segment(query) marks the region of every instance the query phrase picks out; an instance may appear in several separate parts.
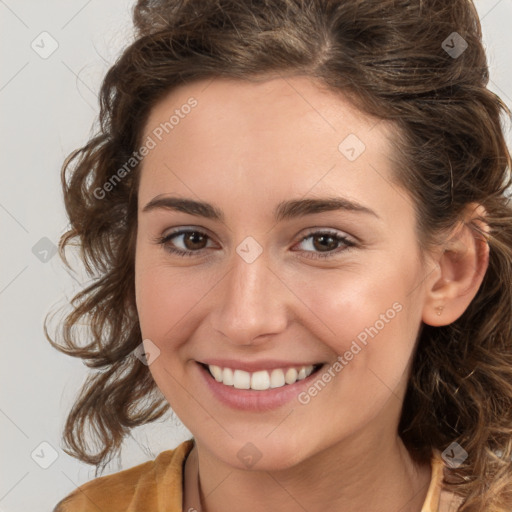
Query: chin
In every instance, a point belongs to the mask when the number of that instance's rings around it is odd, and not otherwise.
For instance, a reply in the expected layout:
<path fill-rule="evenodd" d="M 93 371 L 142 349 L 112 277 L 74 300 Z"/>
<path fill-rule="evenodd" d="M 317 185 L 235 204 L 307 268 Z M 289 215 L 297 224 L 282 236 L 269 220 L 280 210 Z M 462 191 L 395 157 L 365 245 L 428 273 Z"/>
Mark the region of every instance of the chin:
<path fill-rule="evenodd" d="M 307 457 L 304 451 L 297 448 L 304 448 L 301 445 L 297 446 L 289 440 L 275 436 L 275 440 L 260 438 L 242 443 L 238 441 L 233 442 L 229 449 L 226 445 L 226 450 L 218 450 L 218 446 L 212 451 L 216 456 L 227 464 L 237 469 L 253 471 L 277 471 L 289 469 L 304 461 Z M 227 453 L 229 453 L 229 457 L 225 458 Z"/>

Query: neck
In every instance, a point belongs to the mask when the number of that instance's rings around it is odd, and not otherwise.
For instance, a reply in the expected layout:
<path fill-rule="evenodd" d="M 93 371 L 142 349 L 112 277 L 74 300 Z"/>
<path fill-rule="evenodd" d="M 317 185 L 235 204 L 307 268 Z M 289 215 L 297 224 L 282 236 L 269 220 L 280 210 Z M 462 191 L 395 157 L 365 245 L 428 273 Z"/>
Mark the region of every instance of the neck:
<path fill-rule="evenodd" d="M 276 510 L 283 512 L 295 512 L 299 510 L 330 512 L 397 512 L 420 512 L 427 493 L 431 475 L 430 465 L 418 466 L 413 462 L 400 439 L 396 437 L 389 443 L 360 444 L 364 439 L 358 439 L 351 442 L 351 450 L 345 442 L 332 446 L 293 466 L 284 469 L 251 471 L 234 468 L 215 458 L 196 443 L 187 460 L 185 470 L 184 511 L 225 512 L 238 509 L 253 512 Z"/>

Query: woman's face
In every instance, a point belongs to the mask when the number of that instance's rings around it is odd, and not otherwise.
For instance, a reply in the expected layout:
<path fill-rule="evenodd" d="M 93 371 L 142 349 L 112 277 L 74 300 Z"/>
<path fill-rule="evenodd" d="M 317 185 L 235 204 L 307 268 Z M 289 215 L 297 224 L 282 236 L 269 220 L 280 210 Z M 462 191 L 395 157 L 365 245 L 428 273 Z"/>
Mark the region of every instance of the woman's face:
<path fill-rule="evenodd" d="M 388 138 L 394 127 L 357 112 L 345 99 L 321 89 L 307 77 L 297 76 L 250 83 L 218 79 L 185 85 L 171 92 L 152 109 L 142 140 L 145 146 L 140 182 L 136 258 L 136 296 L 141 328 L 153 378 L 171 406 L 205 451 L 234 467 L 272 469 L 289 467 L 342 442 L 347 450 L 368 450 L 389 440 L 394 442 L 414 345 L 422 319 L 429 269 L 421 264 L 416 237 L 413 205 L 408 193 L 392 182 L 391 148 Z M 218 382 L 206 368 L 212 364 L 226 382 Z M 295 382 L 313 367 L 316 372 Z"/>

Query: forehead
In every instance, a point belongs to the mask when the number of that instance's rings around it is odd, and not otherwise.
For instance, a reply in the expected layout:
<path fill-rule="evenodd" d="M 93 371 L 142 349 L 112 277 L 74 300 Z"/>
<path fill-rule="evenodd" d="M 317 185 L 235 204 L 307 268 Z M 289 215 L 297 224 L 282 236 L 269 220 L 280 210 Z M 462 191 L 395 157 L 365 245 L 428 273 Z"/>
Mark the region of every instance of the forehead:
<path fill-rule="evenodd" d="M 388 157 L 392 153 L 389 138 L 395 126 L 359 112 L 343 95 L 334 93 L 307 76 L 294 76 L 252 82 L 218 78 L 186 84 L 171 91 L 153 107 L 143 132 L 143 140 L 153 139 L 154 146 L 143 160 L 140 191 L 145 201 L 159 194 L 174 192 L 188 196 L 212 197 L 212 193 L 245 193 L 254 203 L 258 194 L 263 202 L 273 198 L 277 203 L 281 197 L 303 195 L 309 191 L 332 194 L 343 192 L 346 197 L 359 198 L 379 194 L 381 201 L 391 200 L 390 195 L 398 192 L 391 184 L 392 164 Z"/>
<path fill-rule="evenodd" d="M 330 135 L 334 142 L 347 130 L 363 138 L 371 131 L 374 145 L 386 132 L 386 123 L 359 111 L 340 93 L 335 93 L 313 78 L 301 75 L 260 80 L 248 81 L 219 78 L 194 82 L 175 88 L 156 104 L 151 111 L 143 135 L 149 135 L 160 127 L 161 136 L 167 139 L 176 138 L 180 133 L 185 137 L 193 133 L 195 139 L 233 134 L 244 135 L 249 131 L 253 138 L 270 134 L 285 131 L 305 136 L 312 143 L 317 139 L 316 135 Z M 214 132 L 210 127 L 222 127 L 222 132 Z M 299 138 L 294 146 L 298 146 L 304 141 Z M 167 130 L 160 125 L 167 123 Z"/>

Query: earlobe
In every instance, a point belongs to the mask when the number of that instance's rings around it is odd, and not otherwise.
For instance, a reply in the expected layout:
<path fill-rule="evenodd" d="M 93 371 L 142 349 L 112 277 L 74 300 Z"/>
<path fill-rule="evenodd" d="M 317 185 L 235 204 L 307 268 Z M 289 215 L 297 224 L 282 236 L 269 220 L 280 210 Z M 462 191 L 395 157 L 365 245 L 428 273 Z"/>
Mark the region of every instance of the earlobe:
<path fill-rule="evenodd" d="M 485 218 L 485 211 L 481 205 L 471 205 L 467 208 L 468 214 L 463 222 L 452 233 L 443 246 L 436 261 L 439 268 L 432 280 L 427 282 L 426 297 L 422 318 L 423 322 L 432 326 L 442 326 L 451 324 L 462 315 L 476 295 L 485 275 L 489 262 L 488 225 L 481 220 Z"/>

